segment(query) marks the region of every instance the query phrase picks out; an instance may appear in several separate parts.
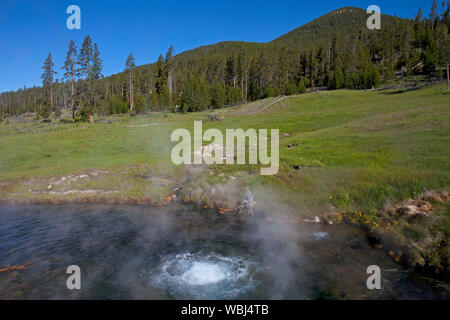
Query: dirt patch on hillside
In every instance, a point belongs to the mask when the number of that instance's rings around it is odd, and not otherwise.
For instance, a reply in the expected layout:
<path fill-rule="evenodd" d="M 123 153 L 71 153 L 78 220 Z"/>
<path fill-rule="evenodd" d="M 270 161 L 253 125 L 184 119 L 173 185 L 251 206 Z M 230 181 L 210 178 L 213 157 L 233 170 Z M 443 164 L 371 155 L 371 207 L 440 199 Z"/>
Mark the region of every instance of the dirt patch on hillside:
<path fill-rule="evenodd" d="M 449 277 L 450 273 L 450 249 L 449 245 L 450 207 L 449 187 L 442 190 L 430 191 L 425 192 L 415 199 L 408 199 L 401 203 L 397 204 L 388 204 L 380 214 L 380 218 L 378 223 L 378 227 L 370 232 L 370 236 L 379 248 L 383 248 L 396 262 L 400 262 L 410 267 L 416 268 L 425 271 L 430 271 L 445 277 Z"/>
<path fill-rule="evenodd" d="M 177 175 L 163 174 L 160 170 L 149 165 L 138 165 L 108 169 L 93 169 L 73 174 L 36 178 L 25 180 L 0 182 L 0 202 L 17 203 L 56 203 L 85 202 L 94 203 L 98 202 L 111 203 L 131 203 L 150 204 L 159 206 L 166 204 L 175 198 L 173 190 L 179 185 L 181 177 Z"/>

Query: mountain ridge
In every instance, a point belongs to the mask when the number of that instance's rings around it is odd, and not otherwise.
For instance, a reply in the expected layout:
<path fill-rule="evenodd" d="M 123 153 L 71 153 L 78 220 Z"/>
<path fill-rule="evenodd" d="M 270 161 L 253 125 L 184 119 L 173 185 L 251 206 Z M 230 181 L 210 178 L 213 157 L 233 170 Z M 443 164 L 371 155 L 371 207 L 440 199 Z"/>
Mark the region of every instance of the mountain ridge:
<path fill-rule="evenodd" d="M 324 32 L 318 32 L 317 27 L 326 24 L 335 25 L 337 20 L 344 20 L 350 25 L 345 29 L 354 35 L 355 29 L 353 23 L 348 23 L 348 16 L 355 16 L 349 21 L 355 22 L 364 27 L 369 16 L 363 8 L 347 6 L 336 9 L 292 30 L 268 42 L 256 42 L 233 40 L 228 40 L 222 41 L 212 44 L 203 45 L 189 50 L 184 51 L 174 56 L 174 58 L 185 57 L 192 57 L 196 55 L 208 54 L 212 52 L 216 52 L 221 49 L 230 50 L 239 50 L 242 46 L 246 46 L 249 50 L 270 46 L 284 46 L 290 48 L 302 46 L 308 47 L 308 46 L 331 41 L 334 33 L 331 28 Z M 390 15 L 382 14 L 382 23 L 386 23 L 390 24 L 396 20 L 407 20 L 409 19 L 396 17 Z M 151 63 L 143 64 L 136 67 L 139 68 L 154 65 L 155 62 Z M 336 19 L 332 19 L 337 14 L 345 14 Z M 313 32 L 313 35 L 308 35 L 308 32 Z M 324 36 L 325 32 L 328 36 Z"/>
<path fill-rule="evenodd" d="M 175 55 L 174 60 L 183 57 L 193 57 L 216 52 L 222 49 L 226 50 L 239 50 L 245 45 L 247 49 L 252 50 L 269 46 L 276 45 L 288 47 L 298 47 L 300 44 L 306 47 L 312 44 L 331 40 L 333 33 L 328 33 L 329 37 L 323 37 L 323 34 L 317 32 L 317 26 L 329 23 L 328 18 L 334 16 L 338 13 L 351 13 L 356 12 L 356 18 L 354 21 L 361 23 L 365 26 L 365 19 L 369 16 L 365 9 L 349 6 L 339 8 L 318 17 L 313 20 L 290 31 L 268 42 L 254 42 L 239 40 L 230 40 L 220 41 L 216 43 L 204 45 L 191 49 L 187 50 Z M 151 62 L 135 66 L 137 70 L 145 69 L 154 66 L 157 62 Z M 393 16 L 382 14 L 382 17 L 387 18 L 389 22 L 393 19 L 407 20 L 404 18 L 397 18 Z M 103 79 L 113 78 L 126 72 L 122 71 L 104 77 Z M 23 89 L 20 88 L 14 91 L 2 91 L 0 94 L 7 92 L 16 92 Z M 305 31 L 315 33 L 311 36 L 305 35 Z M 40 88 L 43 86 L 36 86 L 35 87 Z"/>

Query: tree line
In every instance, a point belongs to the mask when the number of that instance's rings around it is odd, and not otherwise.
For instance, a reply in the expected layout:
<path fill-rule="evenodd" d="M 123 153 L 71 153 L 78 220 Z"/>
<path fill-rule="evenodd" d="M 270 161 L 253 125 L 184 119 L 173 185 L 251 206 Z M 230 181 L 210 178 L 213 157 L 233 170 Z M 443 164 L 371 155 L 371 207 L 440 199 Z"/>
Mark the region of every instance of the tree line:
<path fill-rule="evenodd" d="M 164 110 L 186 112 L 215 108 L 275 96 L 303 93 L 312 88 L 325 87 L 329 89 L 365 89 L 375 87 L 398 76 L 425 75 L 443 79 L 446 75 L 446 68 L 449 63 L 450 52 L 449 29 L 449 1 L 442 3 L 442 9 L 439 15 L 437 1 L 433 0 L 431 15 L 425 18 L 420 9 L 412 20 L 383 16 L 383 30 L 368 30 L 362 22 L 359 28 L 348 22 L 350 15 L 346 16 L 344 11 L 337 11 L 269 43 L 226 42 L 198 48 L 175 56 L 173 46 L 153 64 L 137 67 L 131 52 L 125 61 L 124 72 L 103 78 L 99 48 L 88 35 L 84 40 L 79 53 L 74 42 L 70 41 L 61 79 L 55 80 L 55 72 L 51 53 L 43 64 L 42 87 L 24 88 L 14 92 L 5 92 L 0 95 L 0 117 L 28 112 L 35 112 L 44 118 L 60 113 L 61 108 L 72 109 L 72 121 L 94 121 L 94 114 L 111 114 L 151 112 Z M 365 12 L 359 9 L 357 17 L 361 22 L 368 18 Z M 355 20 L 354 7 L 350 17 Z"/>

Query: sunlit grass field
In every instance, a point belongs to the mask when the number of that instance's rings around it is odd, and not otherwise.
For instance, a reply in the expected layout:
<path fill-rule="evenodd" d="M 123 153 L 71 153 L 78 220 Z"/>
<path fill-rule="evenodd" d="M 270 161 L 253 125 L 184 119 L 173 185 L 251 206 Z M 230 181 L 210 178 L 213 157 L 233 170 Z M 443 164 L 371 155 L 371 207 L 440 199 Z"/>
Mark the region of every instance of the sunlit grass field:
<path fill-rule="evenodd" d="M 33 122 L 21 123 L 13 120 L 0 124 L 0 179 L 3 183 L 0 196 L 7 199 L 9 193 L 27 192 L 24 181 L 36 180 L 99 169 L 107 169 L 112 173 L 102 178 L 101 190 L 120 190 L 122 195 L 149 196 L 156 190 L 143 188 L 151 178 L 142 179 L 140 174 L 125 176 L 126 184 L 118 175 L 128 167 L 142 168 L 149 176 L 179 179 L 184 172 L 170 162 L 170 153 L 174 144 L 170 142 L 171 132 L 178 127 L 192 129 L 194 120 L 203 120 L 204 130 L 214 127 L 223 130 L 230 128 L 275 128 L 280 130 L 280 172 L 275 176 L 261 177 L 256 166 L 213 166 L 201 172 L 193 182 L 198 190 L 202 184 L 212 185 L 226 183 L 228 176 L 235 176 L 238 171 L 245 172 L 237 181 L 242 186 L 262 185 L 275 188 L 280 199 L 312 214 L 318 214 L 331 204 L 342 209 L 379 210 L 388 201 L 397 201 L 416 196 L 424 190 L 444 188 L 450 184 L 450 92 L 443 84 L 419 90 L 404 92 L 353 91 L 347 90 L 312 93 L 290 97 L 259 113 L 254 112 L 254 103 L 215 111 L 225 118 L 220 121 L 205 121 L 206 112 L 186 114 L 161 113 L 144 116 L 97 116 L 97 123 L 64 123 L 57 120 L 50 124 Z M 89 181 L 83 188 L 99 187 L 99 181 Z M 198 194 L 194 200 L 207 200 L 208 192 Z M 48 185 L 44 184 L 35 190 L 45 190 Z M 161 194 L 169 191 L 168 187 L 160 190 Z"/>

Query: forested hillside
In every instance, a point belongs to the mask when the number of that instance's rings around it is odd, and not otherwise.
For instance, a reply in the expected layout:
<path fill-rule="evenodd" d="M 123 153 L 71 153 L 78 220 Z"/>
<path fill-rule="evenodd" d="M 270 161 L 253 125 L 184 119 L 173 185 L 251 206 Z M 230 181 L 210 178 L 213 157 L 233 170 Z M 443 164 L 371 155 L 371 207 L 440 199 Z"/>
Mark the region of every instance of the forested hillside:
<path fill-rule="evenodd" d="M 165 110 L 186 112 L 218 107 L 275 96 L 302 93 L 309 88 L 324 87 L 331 89 L 349 88 L 360 89 L 372 88 L 397 77 L 412 75 L 425 75 L 441 79 L 445 78 L 450 55 L 449 22 L 449 1 L 444 6 L 439 14 L 435 0 L 430 17 L 423 17 L 421 9 L 412 20 L 382 15 L 381 30 L 369 30 L 366 26 L 366 21 L 369 16 L 363 9 L 349 7 L 336 10 L 280 37 L 269 43 L 225 42 L 199 48 L 175 55 L 172 47 L 153 64 L 136 67 L 132 54 L 124 58 L 124 72 L 104 78 L 101 73 L 102 65 L 100 50 L 90 37 L 86 37 L 79 50 L 74 43 L 70 42 L 63 73 L 58 71 L 62 66 L 53 66 L 51 54 L 45 61 L 42 87 L 25 88 L 14 92 L 5 92 L 0 95 L 0 118 L 35 111 L 40 117 L 47 118 L 53 114 L 57 116 L 62 108 L 72 108 L 74 121 L 93 119 L 94 114 L 136 113 Z M 64 75 L 62 79 L 54 79 L 55 70 Z"/>

